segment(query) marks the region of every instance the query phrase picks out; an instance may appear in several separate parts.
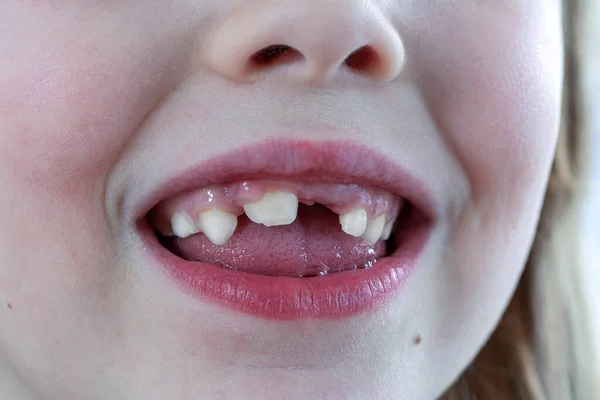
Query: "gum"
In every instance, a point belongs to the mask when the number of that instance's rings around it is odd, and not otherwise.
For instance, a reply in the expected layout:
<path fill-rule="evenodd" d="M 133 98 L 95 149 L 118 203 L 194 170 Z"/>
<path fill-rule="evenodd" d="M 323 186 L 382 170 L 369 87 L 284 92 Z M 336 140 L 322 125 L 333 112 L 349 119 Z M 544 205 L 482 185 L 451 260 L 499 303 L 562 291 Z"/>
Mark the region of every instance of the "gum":
<path fill-rule="evenodd" d="M 209 187 L 190 192 L 185 192 L 161 202 L 149 214 L 151 223 L 163 234 L 171 234 L 170 218 L 174 213 L 185 211 L 193 220 L 197 221 L 201 213 L 213 209 L 220 209 L 237 216 L 244 215 L 243 205 L 257 201 L 267 192 L 283 191 L 295 194 L 299 202 L 309 206 L 318 203 L 341 215 L 360 208 L 366 210 L 369 221 L 381 214 L 385 214 L 387 223 L 395 220 L 401 208 L 403 200 L 397 196 L 382 188 L 363 186 L 355 184 L 313 183 L 270 181 L 246 181 Z"/>

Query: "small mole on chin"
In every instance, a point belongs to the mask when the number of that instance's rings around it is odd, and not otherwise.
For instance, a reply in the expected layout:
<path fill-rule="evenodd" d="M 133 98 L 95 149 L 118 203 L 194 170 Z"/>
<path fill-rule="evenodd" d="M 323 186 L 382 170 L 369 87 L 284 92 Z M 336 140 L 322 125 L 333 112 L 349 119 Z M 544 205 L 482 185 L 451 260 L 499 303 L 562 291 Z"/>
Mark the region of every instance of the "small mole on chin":
<path fill-rule="evenodd" d="M 419 345 L 421 343 L 422 339 L 421 335 L 417 334 L 414 340 L 415 345 Z"/>
<path fill-rule="evenodd" d="M 9 301 L 7 304 L 7 308 L 10 309 L 12 309 L 12 305 Z"/>

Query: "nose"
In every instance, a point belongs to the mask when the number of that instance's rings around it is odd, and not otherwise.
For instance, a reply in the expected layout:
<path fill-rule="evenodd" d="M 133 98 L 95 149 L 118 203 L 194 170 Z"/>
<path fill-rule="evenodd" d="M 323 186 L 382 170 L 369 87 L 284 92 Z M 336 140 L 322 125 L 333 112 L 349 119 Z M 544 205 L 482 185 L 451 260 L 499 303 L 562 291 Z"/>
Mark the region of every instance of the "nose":
<path fill-rule="evenodd" d="M 379 83 L 391 80 L 399 75 L 405 62 L 405 51 L 400 35 L 374 0 L 259 0 L 246 2 L 244 7 L 235 8 L 221 22 L 216 24 L 206 42 L 206 62 L 213 71 L 228 79 L 245 82 L 270 79 L 275 75 L 279 78 L 303 82 L 328 81 L 347 74 L 357 74 Z"/>

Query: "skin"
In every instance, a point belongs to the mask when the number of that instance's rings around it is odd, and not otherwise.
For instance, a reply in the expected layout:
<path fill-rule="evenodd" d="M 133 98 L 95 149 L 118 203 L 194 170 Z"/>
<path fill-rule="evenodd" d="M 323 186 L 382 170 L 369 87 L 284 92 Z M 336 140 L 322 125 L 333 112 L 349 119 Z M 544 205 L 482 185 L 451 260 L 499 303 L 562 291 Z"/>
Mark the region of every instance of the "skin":
<path fill-rule="evenodd" d="M 557 139 L 563 67 L 559 0 L 458 0 L 442 2 L 375 0 L 204 0 L 200 1 L 4 0 L 0 17 L 0 229 L 0 383 L 14 392 L 11 398 L 112 399 L 216 398 L 429 399 L 439 396 L 472 360 L 494 328 L 517 283 L 533 239 Z M 136 244 L 140 241 L 118 204 L 133 204 L 162 179 L 221 152 L 273 138 L 354 140 L 398 160 L 431 187 L 441 211 L 431 240 L 404 291 L 379 311 L 337 321 L 268 321 L 228 311 L 186 296 L 143 258 Z M 293 43 L 308 63 L 294 58 L 284 65 L 268 66 L 248 84 L 249 72 L 240 67 L 251 53 L 267 44 Z M 352 73 L 339 61 L 362 44 L 366 34 L 380 42 L 375 68 Z M 376 71 L 388 71 L 385 82 Z M 284 21 L 285 29 L 272 28 Z"/>

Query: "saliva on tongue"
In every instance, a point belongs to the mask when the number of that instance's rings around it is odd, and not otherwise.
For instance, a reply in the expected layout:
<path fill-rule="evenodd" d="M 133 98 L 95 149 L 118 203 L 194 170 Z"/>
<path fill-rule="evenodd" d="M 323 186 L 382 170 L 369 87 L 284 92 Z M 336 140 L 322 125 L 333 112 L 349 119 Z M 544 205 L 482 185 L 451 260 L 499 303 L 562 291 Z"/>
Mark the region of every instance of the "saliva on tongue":
<path fill-rule="evenodd" d="M 291 225 L 268 227 L 253 223 L 244 215 L 239 217 L 236 231 L 227 243 L 221 246 L 215 245 L 202 234 L 193 235 L 185 239 L 175 238 L 172 251 L 186 260 L 210 263 L 223 267 L 259 274 L 310 278 L 342 271 L 369 268 L 381 257 L 385 255 L 385 241 L 379 241 L 373 247 L 362 239 L 353 237 L 343 232 L 340 226 L 338 215 L 318 203 L 311 206 L 300 204 L 296 220 Z"/>

